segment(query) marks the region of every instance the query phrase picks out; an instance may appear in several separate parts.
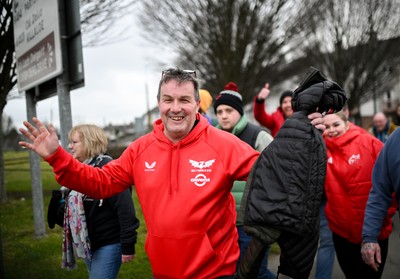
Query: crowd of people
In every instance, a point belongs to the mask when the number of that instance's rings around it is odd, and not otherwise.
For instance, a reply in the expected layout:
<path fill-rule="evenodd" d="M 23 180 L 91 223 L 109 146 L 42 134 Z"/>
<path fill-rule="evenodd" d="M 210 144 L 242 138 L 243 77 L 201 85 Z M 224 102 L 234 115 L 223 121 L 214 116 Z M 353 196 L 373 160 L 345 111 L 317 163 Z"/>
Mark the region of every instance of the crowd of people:
<path fill-rule="evenodd" d="M 146 250 L 154 278 L 284 278 L 307 279 L 316 257 L 316 279 L 331 278 L 335 255 L 346 278 L 381 278 L 388 249 L 388 239 L 392 229 L 392 217 L 397 210 L 400 195 L 396 140 L 400 135 L 399 129 L 382 113 L 375 114 L 370 132 L 349 122 L 345 111 L 340 111 L 346 99 L 340 86 L 324 78 L 311 83 L 302 83 L 295 91 L 287 90 L 281 93 L 277 110 L 268 114 L 265 104 L 270 93 L 269 83 L 265 84 L 254 98 L 253 115 L 258 123 L 251 123 L 245 113 L 242 96 L 235 82 L 230 82 L 213 98 L 210 92 L 201 88 L 195 71 L 171 69 L 162 72 L 157 97 L 160 118 L 154 122 L 152 131 L 131 143 L 119 158 L 112 160 L 106 153 L 106 143 L 98 127 L 83 125 L 74 127 L 69 135 L 71 154 L 61 147 L 53 125 L 46 126 L 38 119 L 33 117 L 33 123 L 26 121 L 20 131 L 27 138 L 19 144 L 35 152 L 52 166 L 57 180 L 67 191 L 63 230 L 63 262 L 65 267 L 74 265 L 73 254 L 85 259 L 90 278 L 116 278 L 121 263 L 131 261 L 135 255 L 136 231 L 139 225 L 132 200 L 130 188 L 134 186 L 139 198 L 147 228 Z M 280 266 L 277 271 L 268 269 L 269 247 L 275 240 L 281 248 Z M 310 184 L 312 192 L 303 200 L 297 199 Z M 290 157 L 289 163 L 298 167 L 294 169 L 286 164 L 280 154 Z M 77 234 L 74 226 L 77 222 L 85 224 Z M 321 95 L 336 94 L 335 98 L 325 98 L 322 106 Z M 259 200 L 266 201 L 267 208 L 258 209 Z M 315 180 L 303 179 L 308 170 Z M 291 139 L 293 131 L 297 129 L 296 140 Z M 308 252 L 307 260 L 298 251 Z M 306 166 L 305 161 L 314 162 L 313 166 Z M 98 272 L 111 274 L 98 277 Z M 256 188 L 255 182 L 259 183 L 263 189 Z M 341 98 L 340 103 L 330 103 Z"/>

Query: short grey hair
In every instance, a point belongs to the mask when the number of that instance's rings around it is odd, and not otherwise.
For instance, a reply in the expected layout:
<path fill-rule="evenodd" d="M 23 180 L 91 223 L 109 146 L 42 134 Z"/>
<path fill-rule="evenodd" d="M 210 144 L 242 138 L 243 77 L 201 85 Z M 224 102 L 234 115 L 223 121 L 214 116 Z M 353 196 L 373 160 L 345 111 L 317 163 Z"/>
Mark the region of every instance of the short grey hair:
<path fill-rule="evenodd" d="M 162 75 L 161 79 L 159 83 L 157 98 L 158 101 L 160 101 L 160 93 L 161 87 L 163 83 L 167 83 L 168 81 L 173 80 L 177 81 L 179 83 L 188 82 L 192 82 L 195 90 L 194 95 L 196 102 L 200 101 L 199 88 L 199 83 L 196 76 L 196 71 L 192 70 L 183 70 L 178 68 L 174 69 L 175 68 L 169 68 L 169 69 L 162 71 Z"/>

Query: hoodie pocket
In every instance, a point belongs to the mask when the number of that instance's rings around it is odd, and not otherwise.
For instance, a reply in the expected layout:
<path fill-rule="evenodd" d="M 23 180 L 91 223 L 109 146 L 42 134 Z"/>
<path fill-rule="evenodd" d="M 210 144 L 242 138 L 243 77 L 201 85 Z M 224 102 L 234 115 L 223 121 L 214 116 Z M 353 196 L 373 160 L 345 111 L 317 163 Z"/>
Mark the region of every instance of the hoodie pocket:
<path fill-rule="evenodd" d="M 145 246 L 150 262 L 151 262 L 153 274 L 155 279 L 168 278 L 203 278 L 204 274 L 202 272 L 207 272 L 211 264 L 212 265 L 218 264 L 217 256 L 211 245 L 208 236 L 205 234 L 200 234 L 185 236 L 177 236 L 173 237 L 169 236 L 159 236 L 148 234 Z"/>

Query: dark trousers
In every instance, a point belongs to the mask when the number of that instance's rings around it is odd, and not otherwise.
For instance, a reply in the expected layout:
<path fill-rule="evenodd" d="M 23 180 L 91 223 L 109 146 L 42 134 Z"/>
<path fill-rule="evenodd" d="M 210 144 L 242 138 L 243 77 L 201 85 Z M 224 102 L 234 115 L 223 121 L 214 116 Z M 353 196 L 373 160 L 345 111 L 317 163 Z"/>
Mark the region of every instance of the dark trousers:
<path fill-rule="evenodd" d="M 373 268 L 363 262 L 361 254 L 361 244 L 357 244 L 350 242 L 344 238 L 334 233 L 333 234 L 333 239 L 336 252 L 337 259 L 340 266 L 342 270 L 345 275 L 346 279 L 357 279 L 361 278 L 366 279 L 380 279 L 384 268 L 388 252 L 388 244 L 389 240 L 387 239 L 378 242 L 380 246 L 381 252 L 381 263 L 377 273 Z"/>
<path fill-rule="evenodd" d="M 269 245 L 276 241 L 281 248 L 280 263 L 278 270 L 278 274 L 283 274 L 296 279 L 308 279 L 312 268 L 319 240 L 319 222 L 317 222 L 314 230 L 305 235 L 301 235 L 286 231 L 280 231 L 280 233 L 276 233 L 276 229 L 274 229 L 273 237 L 262 240 L 254 236 L 253 236 L 251 241 L 237 272 L 237 278 L 242 279 L 257 278 L 258 271 L 260 264 L 268 246 Z"/>

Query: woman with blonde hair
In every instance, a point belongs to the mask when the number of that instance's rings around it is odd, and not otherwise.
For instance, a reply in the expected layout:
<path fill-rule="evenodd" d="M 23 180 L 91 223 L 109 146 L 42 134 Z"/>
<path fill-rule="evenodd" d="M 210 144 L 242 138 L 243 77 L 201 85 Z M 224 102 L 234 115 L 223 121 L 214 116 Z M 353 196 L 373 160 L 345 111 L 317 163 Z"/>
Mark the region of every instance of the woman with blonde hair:
<path fill-rule="evenodd" d="M 135 215 L 135 211 L 130 188 L 110 198 L 98 200 L 64 187 L 64 193 L 67 193 L 64 214 L 62 268 L 75 268 L 75 255 L 84 259 L 91 279 L 102 278 L 116 279 L 122 262 L 129 262 L 134 258 L 137 235 L 136 231 L 139 226 L 139 222 Z M 104 131 L 96 125 L 82 124 L 73 127 L 69 133 L 69 148 L 74 158 L 83 163 L 100 168 L 113 160 L 106 152 L 108 141 Z"/>

